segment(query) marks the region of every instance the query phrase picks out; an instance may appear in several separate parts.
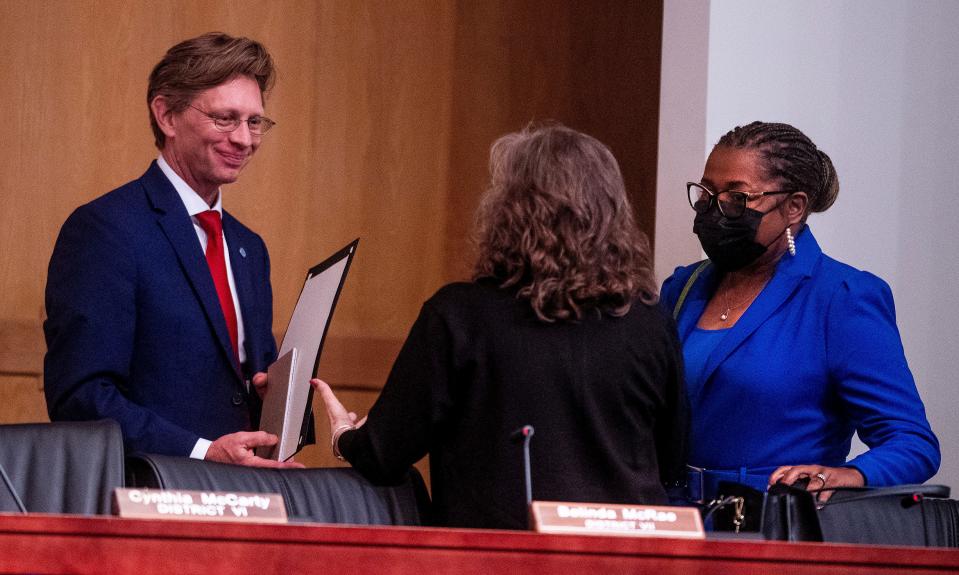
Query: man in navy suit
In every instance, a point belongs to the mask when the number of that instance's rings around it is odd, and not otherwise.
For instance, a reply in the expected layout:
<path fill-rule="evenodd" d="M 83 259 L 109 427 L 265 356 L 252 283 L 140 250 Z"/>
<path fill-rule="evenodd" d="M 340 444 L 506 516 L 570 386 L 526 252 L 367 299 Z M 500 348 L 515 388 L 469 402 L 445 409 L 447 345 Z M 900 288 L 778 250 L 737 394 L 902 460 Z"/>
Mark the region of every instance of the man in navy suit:
<path fill-rule="evenodd" d="M 264 96 L 274 80 L 272 59 L 261 43 L 213 32 L 181 43 L 171 48 L 150 75 L 147 98 L 159 156 L 143 176 L 77 209 L 63 225 L 50 262 L 46 295 L 45 394 L 51 420 L 88 420 L 110 418 L 120 423 L 127 451 L 167 454 L 259 466 L 290 466 L 256 457 L 253 448 L 276 443 L 277 437 L 256 430 L 266 381 L 265 369 L 277 356 L 272 330 L 272 298 L 268 253 L 261 238 L 223 210 L 221 186 L 235 181 L 274 122 L 264 116 Z"/>

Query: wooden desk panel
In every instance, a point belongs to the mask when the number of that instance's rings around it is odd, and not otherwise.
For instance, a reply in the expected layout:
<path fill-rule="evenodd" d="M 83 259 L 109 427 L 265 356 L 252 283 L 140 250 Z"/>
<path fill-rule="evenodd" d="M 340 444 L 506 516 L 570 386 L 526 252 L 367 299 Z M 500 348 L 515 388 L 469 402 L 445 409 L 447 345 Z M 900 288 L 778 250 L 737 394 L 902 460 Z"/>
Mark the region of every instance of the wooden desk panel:
<path fill-rule="evenodd" d="M 952 573 L 959 571 L 959 550 L 743 541 L 702 541 L 571 536 L 472 530 L 330 526 L 301 524 L 283 525 L 223 524 L 204 522 L 131 520 L 105 517 L 0 515 L 0 573 L 100 573 L 148 575 L 243 573 L 365 573 L 430 575 L 511 574 L 650 573 L 665 574 L 714 573 L 799 575 L 881 573 L 911 574 Z"/>

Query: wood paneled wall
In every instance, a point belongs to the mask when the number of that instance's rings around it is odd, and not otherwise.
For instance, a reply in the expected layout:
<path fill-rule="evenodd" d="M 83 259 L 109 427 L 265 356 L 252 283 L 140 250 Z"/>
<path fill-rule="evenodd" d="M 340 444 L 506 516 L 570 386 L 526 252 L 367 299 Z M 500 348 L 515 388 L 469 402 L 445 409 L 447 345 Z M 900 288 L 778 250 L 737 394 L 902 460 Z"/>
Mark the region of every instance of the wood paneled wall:
<path fill-rule="evenodd" d="M 554 119 L 592 134 L 611 146 L 622 167 L 640 225 L 650 233 L 653 229 L 662 2 L 577 2 L 566 0 L 411 1 L 274 0 L 270 1 L 6 0 L 0 4 L 0 17 L 7 25 L 0 41 L 0 116 L 8 122 L 0 148 L 0 422 L 43 420 L 41 320 L 46 267 L 60 225 L 75 207 L 140 175 L 155 155 L 145 102 L 146 76 L 168 47 L 176 42 L 214 29 L 258 39 L 270 49 L 279 69 L 278 83 L 267 101 L 267 113 L 278 122 L 239 181 L 224 190 L 225 207 L 264 236 L 272 256 L 276 332 L 282 334 L 307 269 L 355 237 L 363 238 L 334 320 L 320 370 L 360 411 L 372 402 L 421 303 L 445 282 L 468 277 L 472 259 L 469 235 L 472 213 L 485 184 L 488 146 L 496 137 L 534 120 Z M 304 456 L 308 464 L 330 464 L 324 434 Z"/>

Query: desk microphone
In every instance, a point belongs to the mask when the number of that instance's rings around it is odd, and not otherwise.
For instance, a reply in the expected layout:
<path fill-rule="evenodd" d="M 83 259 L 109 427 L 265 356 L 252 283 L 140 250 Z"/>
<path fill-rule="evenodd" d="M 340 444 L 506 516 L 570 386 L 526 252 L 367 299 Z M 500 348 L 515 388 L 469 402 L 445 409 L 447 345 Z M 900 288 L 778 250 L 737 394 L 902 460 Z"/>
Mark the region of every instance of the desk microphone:
<path fill-rule="evenodd" d="M 523 446 L 524 466 L 526 497 L 527 508 L 531 504 L 532 500 L 531 470 L 530 459 L 530 439 L 534 434 L 534 430 L 533 426 L 527 424 L 514 431 L 510 436 L 510 440 L 515 443 L 522 442 Z"/>

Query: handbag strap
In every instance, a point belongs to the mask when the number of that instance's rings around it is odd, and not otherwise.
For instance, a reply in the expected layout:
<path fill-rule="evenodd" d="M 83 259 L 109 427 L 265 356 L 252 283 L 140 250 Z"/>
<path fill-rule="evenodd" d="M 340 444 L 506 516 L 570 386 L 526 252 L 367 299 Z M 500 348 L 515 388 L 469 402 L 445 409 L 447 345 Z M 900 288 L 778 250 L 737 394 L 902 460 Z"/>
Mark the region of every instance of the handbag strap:
<path fill-rule="evenodd" d="M 689 291 L 703 270 L 711 263 L 708 259 L 701 262 L 690 276 L 685 284 L 673 309 L 673 319 L 678 321 L 678 317 Z"/>
<path fill-rule="evenodd" d="M 815 493 L 822 491 L 829 491 L 855 493 L 855 495 L 838 499 L 831 498 L 821 506 L 826 507 L 838 504 L 880 497 L 893 496 L 911 497 L 918 495 L 924 498 L 928 497 L 937 498 L 948 498 L 950 494 L 950 487 L 942 485 L 908 484 L 885 487 L 838 487 L 825 490 L 815 490 L 810 492 Z"/>

